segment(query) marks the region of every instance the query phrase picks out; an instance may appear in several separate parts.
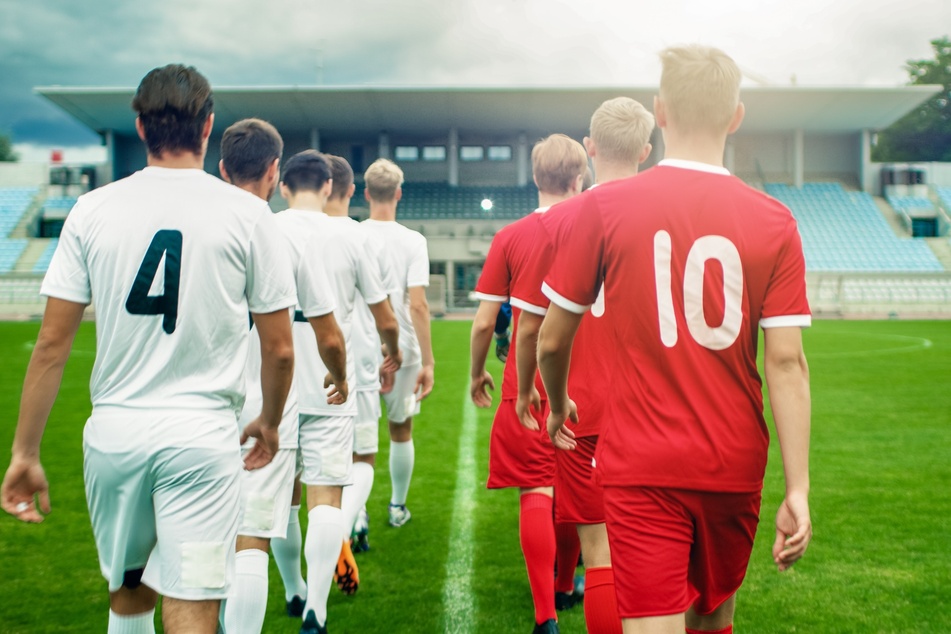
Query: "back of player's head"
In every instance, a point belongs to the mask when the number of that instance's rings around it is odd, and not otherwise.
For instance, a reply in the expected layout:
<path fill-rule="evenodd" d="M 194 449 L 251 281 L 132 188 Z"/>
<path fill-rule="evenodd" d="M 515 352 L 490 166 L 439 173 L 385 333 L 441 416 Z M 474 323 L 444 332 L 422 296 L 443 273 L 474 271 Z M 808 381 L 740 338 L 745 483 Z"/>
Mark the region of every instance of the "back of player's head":
<path fill-rule="evenodd" d="M 143 129 L 148 152 L 155 157 L 166 153 L 192 152 L 199 155 L 203 150 L 203 127 L 214 109 L 211 86 L 205 77 L 194 68 L 178 64 L 171 64 L 151 70 L 141 81 L 132 101 L 132 107 L 137 113 Z"/>
<path fill-rule="evenodd" d="M 590 134 L 600 156 L 608 161 L 637 164 L 639 156 L 649 140 L 655 124 L 653 115 L 640 103 L 628 97 L 618 97 L 603 102 L 590 118 Z"/>
<path fill-rule="evenodd" d="M 661 52 L 662 73 L 660 82 L 659 99 L 663 102 L 669 122 L 683 132 L 724 133 L 728 131 L 739 104 L 739 97 L 742 74 L 735 61 L 719 49 L 698 45 L 669 47 Z"/>
<path fill-rule="evenodd" d="M 331 200 L 342 199 L 346 197 L 350 194 L 350 189 L 354 182 L 354 173 L 350 165 L 346 160 L 339 156 L 327 154 L 325 155 L 331 167 L 332 181 L 332 189 L 329 197 Z"/>
<path fill-rule="evenodd" d="M 404 180 L 403 171 L 394 163 L 387 159 L 382 158 L 376 160 L 369 166 L 364 175 L 367 195 L 375 202 L 389 202 L 393 201 Z"/>
<path fill-rule="evenodd" d="M 330 180 L 332 175 L 330 163 L 324 155 L 315 150 L 310 149 L 298 153 L 289 158 L 285 163 L 282 170 L 281 182 L 294 194 L 304 191 L 320 192 L 326 183 Z"/>
<path fill-rule="evenodd" d="M 570 192 L 579 176 L 583 177 L 588 167 L 587 154 L 582 145 L 564 134 L 553 134 L 535 144 L 531 155 L 534 180 L 539 190 L 545 193 L 560 195 Z"/>
<path fill-rule="evenodd" d="M 283 140 L 274 126 L 260 119 L 252 118 L 239 121 L 226 129 L 221 139 L 221 159 L 231 182 L 238 185 L 256 182 L 262 179 L 273 162 L 281 157 L 283 150 Z"/>

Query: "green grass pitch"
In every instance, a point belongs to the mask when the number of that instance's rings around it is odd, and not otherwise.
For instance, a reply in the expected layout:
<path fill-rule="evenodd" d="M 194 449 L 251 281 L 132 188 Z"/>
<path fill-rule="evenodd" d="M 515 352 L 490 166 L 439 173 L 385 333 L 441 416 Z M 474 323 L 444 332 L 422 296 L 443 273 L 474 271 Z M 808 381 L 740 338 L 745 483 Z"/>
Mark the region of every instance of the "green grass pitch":
<path fill-rule="evenodd" d="M 764 496 L 762 519 L 747 580 L 738 597 L 736 632 L 792 632 L 951 632 L 951 562 L 951 322 L 821 321 L 804 334 L 813 393 L 812 504 L 815 538 L 806 557 L 787 573 L 776 573 L 770 558 L 775 509 L 783 494 L 778 447 L 773 443 Z M 530 632 L 532 607 L 517 539 L 517 500 L 515 491 L 486 491 L 488 437 L 492 413 L 466 408 L 469 322 L 437 322 L 433 329 L 438 382 L 415 425 L 417 460 L 409 501 L 414 520 L 399 530 L 384 525 L 388 492 L 387 442 L 383 440 L 371 505 L 371 551 L 358 556 L 362 583 L 356 596 L 346 597 L 332 589 L 328 623 L 333 634 L 385 632 Z M 24 526 L 8 516 L 0 516 L 0 633 L 105 632 L 108 607 L 104 582 L 99 573 L 82 490 L 81 433 L 89 408 L 87 382 L 94 355 L 94 326 L 83 324 L 44 440 L 42 458 L 50 481 L 53 512 L 41 526 Z M 10 447 L 24 371 L 39 324 L 1 323 L 0 332 L 0 447 Z M 299 623 L 284 616 L 282 584 L 272 563 L 266 632 L 298 632 Z M 562 633 L 585 631 L 581 607 L 560 616 Z M 492 358 L 489 369 L 499 374 L 500 365 Z"/>

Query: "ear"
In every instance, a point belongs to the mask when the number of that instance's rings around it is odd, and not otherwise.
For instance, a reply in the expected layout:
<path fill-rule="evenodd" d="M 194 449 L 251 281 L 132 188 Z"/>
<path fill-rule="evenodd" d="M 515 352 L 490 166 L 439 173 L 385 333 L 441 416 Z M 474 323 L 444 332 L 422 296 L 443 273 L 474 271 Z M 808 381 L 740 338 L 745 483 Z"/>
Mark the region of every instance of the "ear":
<path fill-rule="evenodd" d="M 347 192 L 346 193 L 345 198 L 349 199 L 352 198 L 355 192 L 355 184 L 351 183 Z"/>
<path fill-rule="evenodd" d="M 653 107 L 656 126 L 659 128 L 664 128 L 667 126 L 666 109 L 664 103 L 660 100 L 659 96 L 654 96 L 653 101 Z"/>
<path fill-rule="evenodd" d="M 401 187 L 397 187 L 394 198 L 395 201 L 400 201 L 402 197 L 402 189 Z"/>
<path fill-rule="evenodd" d="M 266 172 L 265 176 L 268 183 L 274 183 L 278 181 L 279 177 L 279 166 L 280 158 L 276 158 L 269 166 Z"/>
<path fill-rule="evenodd" d="M 329 198 L 332 192 L 333 184 L 332 178 L 326 181 L 322 187 L 320 192 L 325 198 Z"/>
<path fill-rule="evenodd" d="M 745 107 L 743 103 L 739 102 L 736 110 L 730 124 L 727 134 L 733 134 L 739 129 L 745 115 Z"/>
<path fill-rule="evenodd" d="M 213 125 L 214 119 L 214 113 L 210 113 L 203 126 L 202 133 L 202 140 L 206 141 L 210 136 Z"/>
<path fill-rule="evenodd" d="M 583 139 L 583 145 L 587 153 L 590 158 L 594 158 L 596 156 L 597 152 L 596 146 L 593 140 L 590 137 L 586 136 Z"/>
<path fill-rule="evenodd" d="M 652 150 L 652 145 L 649 143 L 647 143 L 642 150 L 638 158 L 638 164 L 641 164 L 645 162 L 649 156 Z"/>
<path fill-rule="evenodd" d="M 572 189 L 570 194 L 575 195 L 579 194 L 583 191 L 584 183 L 584 174 L 579 174 L 576 178 Z"/>
<path fill-rule="evenodd" d="M 230 177 L 227 172 L 223 160 L 220 160 L 218 164 L 220 174 L 222 179 L 228 182 L 233 184 Z"/>
<path fill-rule="evenodd" d="M 282 180 L 279 185 L 280 194 L 283 199 L 289 202 L 292 196 L 290 189 L 285 185 Z"/>
<path fill-rule="evenodd" d="M 146 138 L 143 124 L 142 123 L 141 118 L 137 116 L 135 120 L 135 127 L 138 135 L 140 139 L 144 142 L 146 141 Z"/>

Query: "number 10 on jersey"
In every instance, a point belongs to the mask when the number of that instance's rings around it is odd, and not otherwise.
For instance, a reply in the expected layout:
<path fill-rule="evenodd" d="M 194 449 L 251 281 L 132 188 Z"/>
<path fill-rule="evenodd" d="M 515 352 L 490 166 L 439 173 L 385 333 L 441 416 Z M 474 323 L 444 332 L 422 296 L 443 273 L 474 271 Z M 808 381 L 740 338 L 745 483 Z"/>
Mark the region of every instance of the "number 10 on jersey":
<path fill-rule="evenodd" d="M 172 335 L 176 327 L 178 306 L 183 238 L 181 232 L 176 230 L 159 230 L 153 237 L 135 277 L 125 305 L 127 312 L 136 315 L 163 315 L 163 331 Z M 164 290 L 161 295 L 149 295 L 164 256 L 165 264 L 161 283 Z"/>

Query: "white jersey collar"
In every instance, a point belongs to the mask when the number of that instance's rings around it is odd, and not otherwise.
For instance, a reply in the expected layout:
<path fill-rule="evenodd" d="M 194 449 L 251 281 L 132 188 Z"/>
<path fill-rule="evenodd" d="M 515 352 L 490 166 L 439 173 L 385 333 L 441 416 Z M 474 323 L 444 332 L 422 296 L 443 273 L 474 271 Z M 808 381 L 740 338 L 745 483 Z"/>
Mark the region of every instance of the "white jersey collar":
<path fill-rule="evenodd" d="M 682 159 L 662 159 L 657 166 L 677 167 L 675 168 L 688 169 L 722 175 L 729 176 L 730 172 L 725 167 L 715 166 L 710 164 L 694 161 Z"/>
<path fill-rule="evenodd" d="M 532 212 L 541 214 L 547 212 L 550 208 L 550 206 L 546 206 L 544 207 L 537 208 Z"/>

